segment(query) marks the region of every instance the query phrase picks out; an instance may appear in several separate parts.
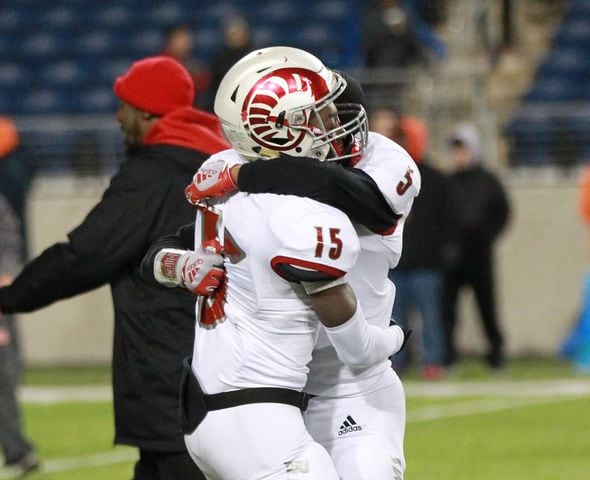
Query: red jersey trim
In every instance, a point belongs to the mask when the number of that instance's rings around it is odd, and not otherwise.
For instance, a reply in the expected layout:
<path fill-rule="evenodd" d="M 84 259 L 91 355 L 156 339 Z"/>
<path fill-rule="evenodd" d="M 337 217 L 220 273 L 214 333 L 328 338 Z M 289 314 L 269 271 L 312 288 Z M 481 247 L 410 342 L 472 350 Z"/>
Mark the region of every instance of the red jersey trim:
<path fill-rule="evenodd" d="M 392 226 L 387 229 L 383 230 L 375 230 L 372 232 L 382 236 L 389 236 L 393 234 L 396 230 L 399 223 L 399 221 L 402 217 L 402 215 L 400 214 L 394 214 L 395 220 Z"/>
<path fill-rule="evenodd" d="M 276 256 L 271 259 L 271 267 L 278 275 L 287 280 L 283 275 L 278 267 L 280 264 L 287 264 L 321 272 L 329 275 L 335 278 L 342 278 L 347 272 L 337 268 L 318 263 L 312 262 L 291 257 L 281 256 Z"/>

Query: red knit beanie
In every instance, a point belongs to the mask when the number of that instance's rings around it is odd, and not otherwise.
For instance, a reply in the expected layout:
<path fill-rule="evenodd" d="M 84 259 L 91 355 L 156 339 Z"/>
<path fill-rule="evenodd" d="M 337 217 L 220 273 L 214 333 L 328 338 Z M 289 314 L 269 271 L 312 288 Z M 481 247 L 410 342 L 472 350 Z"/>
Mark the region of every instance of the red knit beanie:
<path fill-rule="evenodd" d="M 123 75 L 117 78 L 114 85 L 114 91 L 120 99 L 143 111 L 162 116 L 180 107 L 192 106 L 194 100 L 195 92 L 193 80 L 184 66 L 172 58 L 164 56 L 155 56 L 134 62 L 129 70 Z"/>

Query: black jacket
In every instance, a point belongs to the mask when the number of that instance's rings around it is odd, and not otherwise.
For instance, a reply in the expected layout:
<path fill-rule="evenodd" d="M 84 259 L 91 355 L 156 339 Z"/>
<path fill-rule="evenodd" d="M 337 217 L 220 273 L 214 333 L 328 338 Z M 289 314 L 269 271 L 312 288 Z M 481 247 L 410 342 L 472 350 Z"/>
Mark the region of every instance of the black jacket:
<path fill-rule="evenodd" d="M 182 358 L 192 353 L 194 330 L 194 297 L 183 289 L 169 289 L 146 283 L 140 276 L 140 262 L 151 243 L 194 219 L 195 211 L 184 198 L 183 191 L 206 156 L 196 150 L 180 146 L 154 145 L 144 147 L 127 161 L 113 178 L 102 199 L 79 226 L 70 233 L 68 242 L 54 245 L 28 264 L 11 286 L 0 289 L 0 308 L 5 312 L 27 312 L 107 283 L 111 286 L 115 315 L 113 358 L 113 381 L 116 434 L 115 442 L 152 450 L 169 451 L 183 451 L 185 447 L 179 426 L 178 392 Z"/>
<path fill-rule="evenodd" d="M 455 263 L 468 263 L 482 259 L 489 259 L 492 253 L 493 243 L 506 226 L 510 216 L 510 207 L 506 192 L 499 180 L 490 172 L 478 165 L 473 166 L 456 172 L 449 177 L 450 198 L 452 214 L 452 221 L 450 225 L 450 243 L 453 247 L 455 258 Z"/>
<path fill-rule="evenodd" d="M 403 237 L 403 254 L 396 269 L 403 271 L 413 269 L 433 269 L 438 270 L 443 268 L 444 249 L 447 243 L 449 223 L 451 215 L 449 207 L 449 191 L 446 176 L 434 168 L 421 161 L 419 165 L 422 182 L 420 195 L 415 198 L 410 215 L 405 223 Z"/>

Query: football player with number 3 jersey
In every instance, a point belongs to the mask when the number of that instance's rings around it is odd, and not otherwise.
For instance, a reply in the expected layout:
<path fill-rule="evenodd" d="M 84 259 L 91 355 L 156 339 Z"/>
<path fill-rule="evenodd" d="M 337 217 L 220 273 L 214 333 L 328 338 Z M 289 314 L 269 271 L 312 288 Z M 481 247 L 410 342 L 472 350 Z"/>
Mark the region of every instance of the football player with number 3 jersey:
<path fill-rule="evenodd" d="M 166 286 L 182 285 L 198 293 L 205 293 L 221 281 L 208 273 L 219 269 L 219 251 L 223 252 L 226 277 L 215 294 L 198 302 L 196 338 L 191 370 L 198 382 L 184 384 L 185 414 L 193 428 L 185 428 L 187 449 L 208 479 L 338 479 L 338 474 L 328 454 L 307 432 L 299 408 L 304 409 L 306 396 L 300 394 L 308 379 L 308 365 L 321 330 L 340 362 L 353 370 L 382 369 L 388 357 L 403 347 L 406 332 L 396 326 L 381 328 L 367 322 L 346 277 L 356 264 L 362 240 L 345 213 L 311 199 L 287 195 L 235 193 L 207 204 L 195 200 L 195 188 L 207 186 L 223 164 L 227 169 L 280 150 L 318 159 L 358 157 L 367 137 L 360 132 L 361 120 L 351 122 L 351 130 L 340 125 L 334 101 L 346 85 L 340 76 L 326 69 L 315 57 L 296 49 L 284 48 L 254 52 L 230 69 L 216 96 L 216 110 L 234 149 L 209 158 L 187 189 L 187 198 L 200 209 L 194 229 L 196 250 L 191 252 L 156 245 L 147 257 L 156 279 Z M 251 124 L 247 127 L 242 124 L 243 115 L 232 108 L 225 111 L 217 104 L 229 99 L 246 111 Z M 191 399 L 201 400 L 208 412 L 191 421 Z M 350 143 L 353 131 L 361 133 L 358 145 Z M 364 110 L 360 108 L 357 115 L 364 117 Z M 392 298 L 391 290 L 382 294 Z"/>

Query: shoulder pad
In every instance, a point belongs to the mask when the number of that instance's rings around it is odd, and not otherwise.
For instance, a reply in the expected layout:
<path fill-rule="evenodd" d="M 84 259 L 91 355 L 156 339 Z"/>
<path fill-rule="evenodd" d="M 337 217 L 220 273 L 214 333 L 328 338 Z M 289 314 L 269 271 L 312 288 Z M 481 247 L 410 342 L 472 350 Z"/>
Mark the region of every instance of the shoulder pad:
<path fill-rule="evenodd" d="M 418 167 L 405 150 L 393 141 L 381 135 L 370 131 L 369 140 L 369 145 L 361 161 L 355 166 L 365 172 L 375 181 L 383 195 L 396 214 L 404 214 L 411 207 L 413 200 L 419 193 L 421 186 L 421 179 Z"/>
<path fill-rule="evenodd" d="M 358 237 L 348 217 L 338 210 L 309 199 L 293 197 L 291 201 L 285 203 L 285 206 L 274 211 L 270 220 L 271 231 L 278 242 L 270 265 L 276 273 L 288 281 L 305 281 L 310 282 L 330 280 L 344 276 L 355 264 L 360 248 Z"/>

